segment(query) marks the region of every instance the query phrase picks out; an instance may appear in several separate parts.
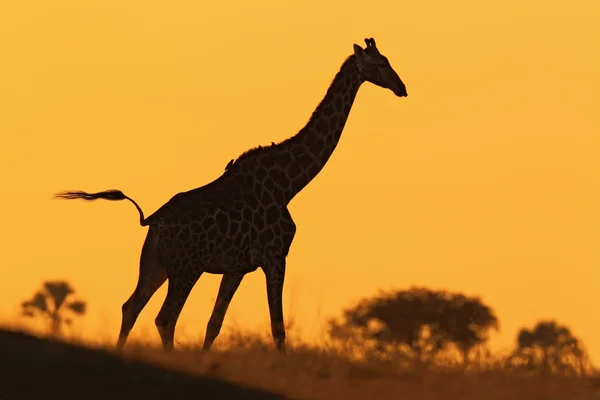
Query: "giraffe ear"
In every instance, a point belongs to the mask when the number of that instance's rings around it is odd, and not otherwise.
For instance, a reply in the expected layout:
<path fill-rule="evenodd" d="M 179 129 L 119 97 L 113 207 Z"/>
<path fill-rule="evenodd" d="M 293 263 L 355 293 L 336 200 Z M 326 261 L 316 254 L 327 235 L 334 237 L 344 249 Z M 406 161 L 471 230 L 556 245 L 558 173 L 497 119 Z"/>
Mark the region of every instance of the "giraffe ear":
<path fill-rule="evenodd" d="M 357 57 L 363 57 L 364 55 L 364 49 L 359 46 L 360 45 L 354 44 L 353 46 L 354 52 Z"/>

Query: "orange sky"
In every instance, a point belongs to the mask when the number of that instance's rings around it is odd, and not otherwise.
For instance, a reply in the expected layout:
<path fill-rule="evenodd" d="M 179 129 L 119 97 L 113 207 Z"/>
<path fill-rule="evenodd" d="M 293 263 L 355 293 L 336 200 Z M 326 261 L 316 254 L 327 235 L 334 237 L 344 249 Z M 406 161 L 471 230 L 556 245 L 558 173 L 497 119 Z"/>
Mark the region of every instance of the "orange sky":
<path fill-rule="evenodd" d="M 401 99 L 368 83 L 360 89 L 341 142 L 324 171 L 289 205 L 299 229 L 288 259 L 284 299 L 286 317 L 292 315 L 308 339 L 316 338 L 325 319 L 378 290 L 423 285 L 481 296 L 500 315 L 501 331 L 493 342 L 502 347 L 511 346 L 518 328 L 544 318 L 557 318 L 583 339 L 596 363 L 600 358 L 600 319 L 593 317 L 600 280 L 600 118 L 598 114 L 600 5 L 597 0 L 559 1 L 436 1 L 414 2 L 303 1 L 203 2 L 155 2 L 104 0 L 4 1 L 0 8 L 0 148 L 4 279 L 0 280 L 0 316 L 8 321 L 18 313 L 18 304 L 46 279 L 68 279 L 89 303 L 89 316 L 79 324 L 83 331 L 117 340 L 121 306 L 133 291 L 137 278 L 139 254 L 147 228 L 139 227 L 135 209 L 128 203 L 50 201 L 51 194 L 63 189 L 102 190 L 117 187 L 137 200 L 149 215 L 175 193 L 203 185 L 220 175 L 228 161 L 248 148 L 288 138 L 304 125 L 354 44 L 372 36 L 407 85 L 409 97 Z M 268 315 L 263 273 L 248 274 L 231 304 L 224 326 L 268 327 Z M 179 320 L 177 338 L 202 338 L 221 276 L 204 275 L 196 286 Z M 132 334 L 158 338 L 152 323 L 167 291 L 164 285 L 142 313 Z"/>

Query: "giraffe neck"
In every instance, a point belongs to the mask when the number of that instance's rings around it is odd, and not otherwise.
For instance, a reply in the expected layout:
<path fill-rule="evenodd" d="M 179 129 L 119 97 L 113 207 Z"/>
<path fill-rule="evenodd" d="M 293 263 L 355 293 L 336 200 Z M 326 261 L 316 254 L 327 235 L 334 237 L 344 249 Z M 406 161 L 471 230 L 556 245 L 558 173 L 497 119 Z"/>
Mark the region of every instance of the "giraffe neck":
<path fill-rule="evenodd" d="M 306 125 L 294 136 L 274 146 L 276 150 L 276 164 L 279 168 L 270 169 L 273 173 L 271 177 L 282 190 L 287 203 L 309 183 L 313 180 L 326 164 L 336 147 L 339 141 L 355 98 L 363 80 L 356 62 L 356 56 L 351 55 L 343 64 L 331 84 L 325 96 L 314 112 Z"/>

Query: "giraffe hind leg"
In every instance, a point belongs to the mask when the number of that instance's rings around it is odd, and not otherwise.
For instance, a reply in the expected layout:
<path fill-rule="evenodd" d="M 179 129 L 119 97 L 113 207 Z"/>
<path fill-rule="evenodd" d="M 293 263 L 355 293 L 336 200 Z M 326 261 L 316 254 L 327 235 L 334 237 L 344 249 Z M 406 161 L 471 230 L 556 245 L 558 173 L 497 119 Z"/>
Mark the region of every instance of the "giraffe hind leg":
<path fill-rule="evenodd" d="M 168 291 L 164 302 L 155 320 L 155 324 L 160 335 L 164 350 L 169 351 L 174 349 L 174 339 L 175 327 L 180 314 L 187 299 L 190 293 L 202 272 L 195 274 L 187 274 L 171 273 L 169 269 L 168 278 Z M 174 271 L 191 270 L 191 268 L 181 268 L 181 265 L 177 265 Z"/>
<path fill-rule="evenodd" d="M 122 350 L 133 327 L 140 313 L 152 296 L 163 284 L 167 278 L 167 274 L 165 269 L 159 261 L 157 249 L 158 237 L 151 226 L 150 228 L 141 251 L 139 276 L 136 288 L 131 296 L 122 306 L 122 322 L 117 345 L 117 350 Z"/>

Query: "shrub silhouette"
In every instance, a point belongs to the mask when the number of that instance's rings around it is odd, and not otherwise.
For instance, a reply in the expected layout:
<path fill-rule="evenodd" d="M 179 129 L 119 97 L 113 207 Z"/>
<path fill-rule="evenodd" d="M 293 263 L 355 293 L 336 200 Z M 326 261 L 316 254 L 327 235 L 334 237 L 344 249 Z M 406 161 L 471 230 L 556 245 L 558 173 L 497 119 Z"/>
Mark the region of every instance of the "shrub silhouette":
<path fill-rule="evenodd" d="M 452 344 L 460 353 L 465 366 L 468 362 L 470 353 L 478 345 L 485 343 L 492 328 L 498 329 L 498 321 L 492 310 L 477 298 L 469 298 L 462 294 L 414 287 L 410 289 L 381 295 L 364 300 L 354 307 L 344 311 L 344 317 L 342 323 L 335 320 L 329 320 L 329 334 L 334 340 L 343 341 L 359 336 L 363 339 L 374 341 L 376 350 L 382 353 L 397 351 L 419 362 L 432 362 L 442 350 L 448 349 Z"/>
<path fill-rule="evenodd" d="M 63 325 L 70 325 L 72 321 L 66 314 L 68 312 L 79 317 L 86 313 L 86 302 L 78 300 L 67 301 L 67 298 L 74 293 L 74 289 L 65 281 L 47 281 L 42 284 L 42 289 L 36 292 L 30 300 L 25 301 L 21 304 L 22 310 L 22 314 L 27 317 L 40 317 L 46 319 L 49 323 L 50 331 L 52 335 L 59 335 Z"/>
<path fill-rule="evenodd" d="M 552 320 L 545 320 L 537 323 L 533 329 L 522 328 L 517 337 L 517 348 L 507 360 L 509 365 L 538 371 L 547 374 L 585 375 L 591 371 L 591 366 L 582 342 L 574 336 L 568 327 L 559 324 Z"/>

